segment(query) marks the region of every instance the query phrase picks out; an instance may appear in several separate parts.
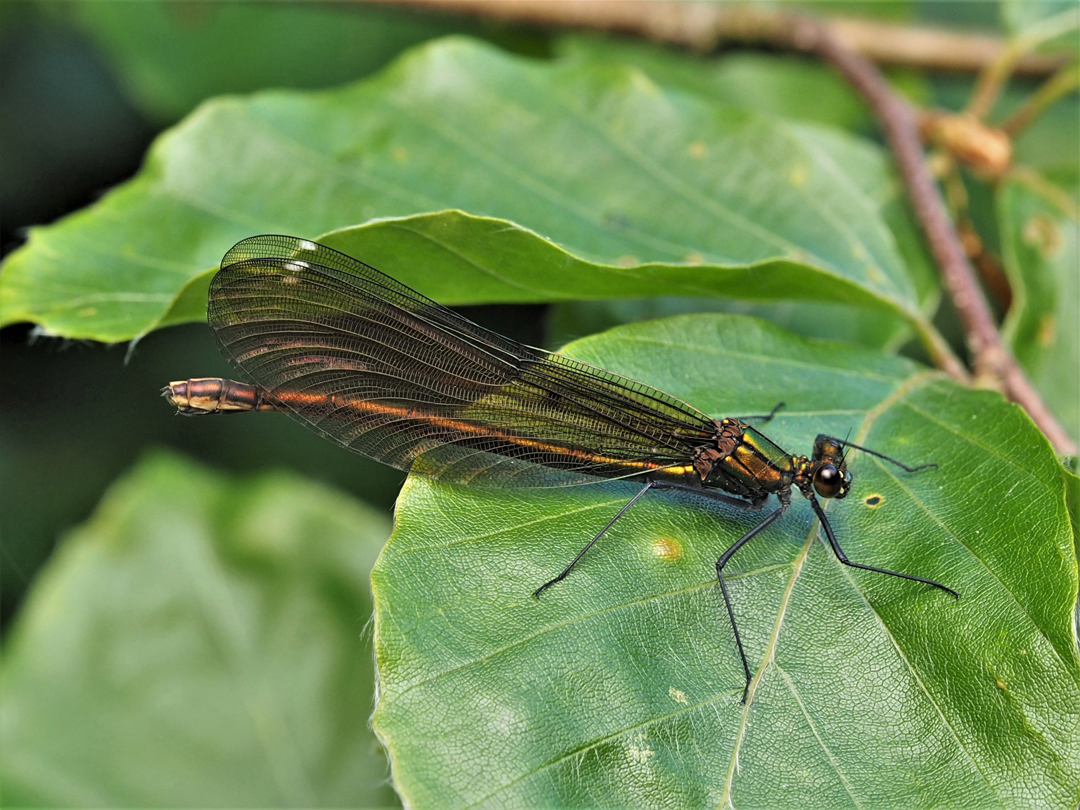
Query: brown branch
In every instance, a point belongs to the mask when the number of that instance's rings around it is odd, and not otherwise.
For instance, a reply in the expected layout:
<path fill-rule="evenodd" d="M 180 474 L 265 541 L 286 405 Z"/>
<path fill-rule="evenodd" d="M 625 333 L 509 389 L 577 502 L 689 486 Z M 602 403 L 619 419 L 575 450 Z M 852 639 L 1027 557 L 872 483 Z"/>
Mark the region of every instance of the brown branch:
<path fill-rule="evenodd" d="M 842 44 L 881 65 L 914 67 L 922 69 L 955 72 L 978 72 L 993 62 L 1006 47 L 1005 40 L 994 36 L 966 34 L 943 29 L 860 20 L 830 19 L 829 25 Z M 1043 76 L 1051 74 L 1068 62 L 1068 55 L 1048 55 L 1026 54 L 1015 65 L 1014 72 L 1023 75 Z"/>
<path fill-rule="evenodd" d="M 672 2 L 665 0 L 397 0 L 365 0 L 371 2 L 465 14 L 532 25 L 584 29 L 628 34 L 708 52 L 727 39 L 741 43 L 754 42 L 782 48 L 794 47 L 786 15 L 763 6 L 707 2 Z M 879 64 L 955 72 L 977 72 L 998 61 L 1008 46 L 1001 38 L 927 27 L 866 20 L 838 18 L 830 20 L 830 28 L 842 44 Z M 1015 73 L 1042 76 L 1053 74 L 1068 62 L 1067 54 L 1025 54 L 1015 59 Z"/>

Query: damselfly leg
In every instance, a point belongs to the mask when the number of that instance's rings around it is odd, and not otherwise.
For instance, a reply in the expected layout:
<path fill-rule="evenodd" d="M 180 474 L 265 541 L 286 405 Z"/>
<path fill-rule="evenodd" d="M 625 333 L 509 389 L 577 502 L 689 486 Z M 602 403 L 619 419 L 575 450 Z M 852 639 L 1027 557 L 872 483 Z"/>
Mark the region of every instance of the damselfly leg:
<path fill-rule="evenodd" d="M 640 491 L 636 493 L 600 531 L 589 541 L 566 567 L 557 576 L 543 584 L 533 592 L 533 596 L 538 597 L 547 588 L 564 579 L 595 543 L 641 498 L 651 489 L 656 487 L 656 482 L 648 482 Z"/>
<path fill-rule="evenodd" d="M 823 509 L 815 498 L 810 498 L 811 505 L 825 531 L 829 543 L 837 559 L 844 565 L 860 569 L 888 575 L 908 580 L 930 585 L 948 593 L 956 599 L 960 598 L 959 593 L 952 589 L 936 581 L 916 576 L 851 561 L 846 555 L 839 544 Z"/>
<path fill-rule="evenodd" d="M 651 490 L 681 490 L 722 502 L 746 511 L 759 511 L 763 506 L 759 503 L 752 503 L 717 492 L 680 484 L 651 480 L 625 504 L 616 514 L 578 553 L 573 559 L 557 576 L 546 582 L 534 591 L 533 596 L 538 597 L 543 591 L 565 578 L 575 566 L 601 537 L 642 497 Z"/>
<path fill-rule="evenodd" d="M 775 415 L 786 404 L 783 402 L 778 402 L 771 410 L 768 414 L 761 414 L 739 417 L 740 421 L 748 422 L 753 421 L 763 424 L 767 423 L 772 420 Z"/>
<path fill-rule="evenodd" d="M 716 571 L 718 580 L 729 616 L 741 661 L 744 669 L 745 681 L 742 702 L 746 702 L 751 679 L 751 675 L 746 654 L 741 639 L 734 613 L 732 602 L 723 575 L 723 569 L 734 554 L 753 537 L 781 518 L 790 505 L 790 501 L 782 501 L 780 506 L 763 520 L 746 533 L 723 553 L 716 563 Z"/>
<path fill-rule="evenodd" d="M 753 537 L 780 518 L 791 504 L 782 502 L 780 507 L 745 534 L 723 553 L 716 564 L 717 577 L 724 599 L 739 653 L 744 669 L 745 681 L 742 702 L 746 702 L 752 677 L 734 613 L 731 599 L 723 575 L 723 569 L 735 553 Z M 854 562 L 850 560 L 840 546 L 826 514 L 815 497 L 808 497 L 811 506 L 824 530 L 830 546 L 838 560 L 846 566 L 896 577 L 933 586 L 950 594 L 956 599 L 960 598 L 957 592 L 936 581 L 887 569 Z"/>

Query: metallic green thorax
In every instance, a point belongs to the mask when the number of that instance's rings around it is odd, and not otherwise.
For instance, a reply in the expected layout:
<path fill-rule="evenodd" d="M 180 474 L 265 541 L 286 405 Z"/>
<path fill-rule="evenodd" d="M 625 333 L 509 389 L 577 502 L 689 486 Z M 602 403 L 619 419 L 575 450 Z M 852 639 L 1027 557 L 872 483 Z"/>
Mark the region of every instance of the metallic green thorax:
<path fill-rule="evenodd" d="M 826 436 L 817 436 L 812 457 L 790 455 L 750 425 L 736 419 L 716 420 L 715 446 L 711 443 L 698 449 L 693 463 L 705 487 L 715 487 L 758 503 L 775 494 L 784 502 L 789 501 L 791 489 L 795 486 L 808 498 L 815 489 L 823 497 L 845 497 L 852 478 L 847 471 L 842 446 L 838 441 Z"/>

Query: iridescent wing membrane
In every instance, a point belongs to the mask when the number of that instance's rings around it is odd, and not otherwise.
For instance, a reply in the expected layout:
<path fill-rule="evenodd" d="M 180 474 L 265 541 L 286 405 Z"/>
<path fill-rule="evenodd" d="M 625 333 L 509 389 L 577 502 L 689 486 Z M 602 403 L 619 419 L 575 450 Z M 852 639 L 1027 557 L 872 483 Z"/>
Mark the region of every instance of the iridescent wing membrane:
<path fill-rule="evenodd" d="M 689 405 L 642 383 L 507 339 L 477 325 L 359 261 L 314 242 L 283 236 L 258 236 L 240 242 L 226 254 L 210 288 L 208 317 L 224 355 L 295 417 L 337 444 L 398 468 L 453 482 L 484 486 L 550 486 L 587 483 L 687 465 L 694 448 L 716 433 L 713 421 Z"/>

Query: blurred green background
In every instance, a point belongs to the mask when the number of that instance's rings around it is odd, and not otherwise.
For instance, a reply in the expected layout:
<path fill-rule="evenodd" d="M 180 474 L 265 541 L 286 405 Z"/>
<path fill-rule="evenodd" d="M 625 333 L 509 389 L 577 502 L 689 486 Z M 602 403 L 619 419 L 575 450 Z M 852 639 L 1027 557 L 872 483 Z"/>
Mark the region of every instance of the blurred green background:
<path fill-rule="evenodd" d="M 389 530 L 389 514 L 404 474 L 339 450 L 282 416 L 181 419 L 159 398 L 158 389 L 171 379 L 229 374 L 206 325 L 192 324 L 154 332 L 136 344 L 110 346 L 51 338 L 24 324 L 0 329 L 0 625 L 5 631 L 5 694 L 19 696 L 0 710 L 0 737 L 9 764 L 4 786 L 6 804 L 383 805 L 396 801 L 366 721 L 373 706 L 367 574 Z M 43 3 L 9 2 L 0 5 L 0 248 L 5 256 L 22 243 L 25 229 L 77 210 L 135 173 L 151 140 L 209 96 L 275 87 L 329 88 L 374 72 L 416 43 L 455 32 L 482 38 L 512 52 L 544 57 L 557 50 L 556 34 L 451 17 L 351 4 Z M 646 302 L 628 312 L 600 307 L 540 306 L 465 307 L 468 317 L 529 344 L 545 345 L 624 321 L 667 312 Z M 878 3 L 877 12 L 994 28 L 1000 19 L 998 3 Z M 954 101 L 968 94 L 972 79 L 952 77 L 912 85 L 936 99 Z M 274 507 L 294 499 L 309 505 L 302 528 L 274 522 Z M 233 732 L 207 739 L 199 720 L 215 717 Z M 308 636 L 308 626 L 332 627 L 332 637 Z M 37 742 L 12 756 L 13 742 Z M 334 621 L 305 623 L 303 618 L 322 615 Z M 24 611 L 16 635 L 6 632 Z M 160 734 L 141 736 L 149 723 Z"/>
<path fill-rule="evenodd" d="M 4 805 L 386 805 L 396 803 L 384 759 L 367 724 L 373 705 L 368 573 L 390 529 L 389 514 L 404 474 L 325 444 L 286 417 L 184 420 L 157 393 L 168 380 L 229 373 L 205 324 L 156 331 L 137 344 L 112 346 L 51 338 L 24 324 L 0 329 L 0 615 L 5 638 L 4 702 L 0 710 Z M 471 34 L 523 53 L 546 54 L 547 36 L 455 18 L 349 4 L 69 3 L 6 2 L 0 6 L 0 245 L 5 256 L 25 241 L 25 229 L 84 207 L 137 171 L 151 140 L 209 96 L 273 87 L 328 88 L 372 73 L 412 45 L 449 33 Z M 543 343 L 544 306 L 466 308 L 470 317 L 533 344 Z M 300 525 L 275 525 L 273 509 L 293 501 L 300 498 L 310 519 Z M 203 599 L 209 587 L 234 620 L 222 638 Z M 35 584 L 35 600 L 14 636 L 9 632 Z M 197 573 L 173 556 L 184 549 L 202 558 Z M 370 510 L 311 481 L 326 484 L 374 507 Z M 246 663 L 222 660 L 233 648 L 246 650 Z M 143 658 L 139 676 L 116 664 Z M 302 625 L 313 609 L 334 618 Z"/>

